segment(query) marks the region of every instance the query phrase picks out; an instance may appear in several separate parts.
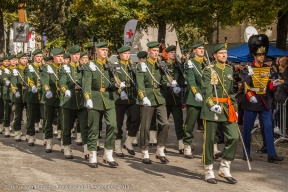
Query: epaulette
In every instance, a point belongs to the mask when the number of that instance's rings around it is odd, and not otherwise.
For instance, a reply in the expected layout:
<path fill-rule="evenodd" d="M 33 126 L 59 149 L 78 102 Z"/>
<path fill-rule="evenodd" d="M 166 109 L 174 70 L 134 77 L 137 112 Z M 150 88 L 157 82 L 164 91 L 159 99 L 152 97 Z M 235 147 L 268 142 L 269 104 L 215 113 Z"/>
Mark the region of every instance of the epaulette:
<path fill-rule="evenodd" d="M 216 66 L 211 64 L 207 66 L 202 70 L 202 74 L 203 73 L 205 69 L 209 69 L 215 67 L 213 66 Z"/>
<path fill-rule="evenodd" d="M 233 69 L 233 67 L 231 65 L 227 64 L 224 65 L 227 66 Z"/>

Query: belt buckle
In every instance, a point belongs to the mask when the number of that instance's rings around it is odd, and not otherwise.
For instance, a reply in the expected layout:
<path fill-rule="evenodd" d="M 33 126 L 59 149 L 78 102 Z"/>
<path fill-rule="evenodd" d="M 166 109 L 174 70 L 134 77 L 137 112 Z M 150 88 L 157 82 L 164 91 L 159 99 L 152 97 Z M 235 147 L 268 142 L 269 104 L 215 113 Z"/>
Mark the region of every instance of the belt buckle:
<path fill-rule="evenodd" d="M 37 82 L 37 87 L 41 87 L 41 83 L 39 82 Z"/>
<path fill-rule="evenodd" d="M 22 86 L 23 91 L 25 88 L 26 90 L 26 86 Z"/>
<path fill-rule="evenodd" d="M 128 83 L 127 82 L 126 87 L 131 87 L 131 85 L 132 84 Z"/>
<path fill-rule="evenodd" d="M 100 92 L 105 92 L 106 89 L 104 88 L 100 88 Z"/>
<path fill-rule="evenodd" d="M 75 90 L 79 90 L 81 88 L 79 86 L 75 85 Z"/>
<path fill-rule="evenodd" d="M 158 88 L 158 86 L 155 82 L 153 85 L 153 88 Z"/>

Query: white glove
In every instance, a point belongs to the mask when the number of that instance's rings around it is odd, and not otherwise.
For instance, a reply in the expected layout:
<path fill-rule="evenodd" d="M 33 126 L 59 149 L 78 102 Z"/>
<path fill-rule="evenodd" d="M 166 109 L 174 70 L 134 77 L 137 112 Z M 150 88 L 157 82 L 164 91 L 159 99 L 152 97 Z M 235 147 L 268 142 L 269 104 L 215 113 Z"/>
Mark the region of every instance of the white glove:
<path fill-rule="evenodd" d="M 212 106 L 210 110 L 213 112 L 220 114 L 221 114 L 222 110 L 222 107 L 220 105 L 216 104 Z"/>
<path fill-rule="evenodd" d="M 8 80 L 6 80 L 5 83 L 6 86 L 9 86 L 10 85 L 10 81 Z"/>
<path fill-rule="evenodd" d="M 126 95 L 125 91 L 122 91 L 120 94 L 121 101 L 122 100 L 127 100 L 128 98 L 127 93 Z"/>
<path fill-rule="evenodd" d="M 92 71 L 96 71 L 96 65 L 92 62 L 90 62 L 89 65 L 90 70 Z"/>
<path fill-rule="evenodd" d="M 150 100 L 146 97 L 145 96 L 142 100 L 142 104 L 145 106 L 151 106 L 151 104 Z"/>
<path fill-rule="evenodd" d="M 187 81 L 185 79 L 184 85 L 188 85 Z"/>
<path fill-rule="evenodd" d="M 20 93 L 18 92 L 16 92 L 15 95 L 16 98 L 19 98 L 20 97 Z"/>
<path fill-rule="evenodd" d="M 52 90 L 48 90 L 46 93 L 46 98 L 48 98 L 48 99 L 52 97 L 53 95 L 51 91 Z"/>
<path fill-rule="evenodd" d="M 63 67 L 65 71 L 65 72 L 70 74 L 71 73 L 71 69 L 66 65 L 63 66 Z"/>
<path fill-rule="evenodd" d="M 201 94 L 200 93 L 196 93 L 195 96 L 195 100 L 199 102 L 204 100 L 203 99 L 203 98 Z"/>
<path fill-rule="evenodd" d="M 188 63 L 188 68 L 193 68 L 194 66 L 191 60 L 189 60 Z"/>
<path fill-rule="evenodd" d="M 86 102 L 86 106 L 88 109 L 92 109 L 93 107 L 93 103 L 91 99 L 88 99 Z"/>
<path fill-rule="evenodd" d="M 11 73 L 10 70 L 9 71 L 6 67 L 4 70 L 4 73 L 9 74 Z"/>
<path fill-rule="evenodd" d="M 250 100 L 248 100 L 252 103 L 257 103 L 258 102 L 255 96 L 250 97 Z"/>
<path fill-rule="evenodd" d="M 65 93 L 65 97 L 71 97 L 71 91 L 70 90 L 66 90 Z"/>
<path fill-rule="evenodd" d="M 254 72 L 251 66 L 248 66 L 248 74 L 249 76 L 253 76 L 254 74 Z"/>
<path fill-rule="evenodd" d="M 34 84 L 32 87 L 32 91 L 33 93 L 37 93 L 37 91 L 38 91 L 36 86 Z"/>
<path fill-rule="evenodd" d="M 53 69 L 51 68 L 52 67 L 48 65 L 47 68 L 47 73 L 52 74 L 54 73 Z"/>
<path fill-rule="evenodd" d="M 277 80 L 273 81 L 273 86 L 275 87 L 281 84 L 281 83 L 280 79 L 275 79 Z"/>
<path fill-rule="evenodd" d="M 146 68 L 147 67 L 145 63 L 143 62 L 141 62 L 141 70 L 142 72 L 146 72 L 147 71 Z"/>
<path fill-rule="evenodd" d="M 118 86 L 116 82 L 115 85 L 115 86 L 120 89 L 121 89 L 126 87 L 125 82 L 121 82 L 119 86 Z"/>
<path fill-rule="evenodd" d="M 18 76 L 18 72 L 17 69 L 13 69 L 13 76 Z"/>
<path fill-rule="evenodd" d="M 31 72 L 35 72 L 35 71 L 32 65 L 28 65 L 29 71 Z"/>
<path fill-rule="evenodd" d="M 174 87 L 173 90 L 174 93 L 178 93 L 181 92 L 181 88 L 179 87 Z"/>

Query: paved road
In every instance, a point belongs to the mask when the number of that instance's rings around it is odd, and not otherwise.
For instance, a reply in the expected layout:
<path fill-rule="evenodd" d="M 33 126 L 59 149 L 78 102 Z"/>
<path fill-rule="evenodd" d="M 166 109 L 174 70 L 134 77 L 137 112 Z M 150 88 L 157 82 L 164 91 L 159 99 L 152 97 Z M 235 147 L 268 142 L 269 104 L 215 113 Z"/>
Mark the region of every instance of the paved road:
<path fill-rule="evenodd" d="M 201 157 L 203 138 L 200 132 L 195 131 L 195 138 L 193 146 L 195 158 L 191 160 L 179 156 L 177 148 L 178 144 L 176 140 L 174 128 L 170 120 L 171 126 L 169 133 L 169 141 L 167 147 L 168 152 L 167 156 L 170 161 L 167 165 L 160 164 L 155 157 L 156 148 L 150 149 L 150 156 L 153 162 L 150 166 L 141 163 L 141 154 L 139 148 L 135 149 L 137 153 L 135 157 L 130 156 L 124 149 L 125 158 L 115 158 L 120 166 L 116 168 L 107 167 L 102 161 L 104 135 L 100 142 L 101 150 L 98 157 L 99 165 L 98 169 L 93 169 L 88 166 L 88 161 L 83 158 L 83 146 L 77 146 L 74 141 L 72 146 L 74 158 L 73 160 L 65 160 L 59 146 L 60 142 L 54 137 L 55 144 L 52 153 L 47 154 L 41 140 L 42 133 L 38 133 L 35 147 L 29 147 L 26 142 L 24 135 L 21 142 L 15 142 L 13 138 L 4 138 L 4 134 L 0 135 L 0 191 L 164 191 L 174 192 L 183 191 L 264 191 L 287 191 L 288 185 L 287 179 L 288 167 L 288 160 L 284 160 L 281 164 L 268 164 L 266 155 L 261 155 L 254 152 L 251 155 L 253 159 L 251 163 L 252 171 L 248 171 L 247 163 L 241 159 L 242 155 L 241 150 L 241 143 L 239 143 L 238 151 L 235 160 L 232 164 L 232 175 L 239 182 L 234 185 L 228 184 L 222 179 L 217 176 L 218 184 L 214 185 L 209 184 L 204 181 L 203 166 L 201 163 Z M 215 161 L 215 175 L 217 175 L 220 159 Z M 251 150 L 255 152 L 258 147 L 254 145 Z M 223 144 L 218 147 L 223 149 Z"/>

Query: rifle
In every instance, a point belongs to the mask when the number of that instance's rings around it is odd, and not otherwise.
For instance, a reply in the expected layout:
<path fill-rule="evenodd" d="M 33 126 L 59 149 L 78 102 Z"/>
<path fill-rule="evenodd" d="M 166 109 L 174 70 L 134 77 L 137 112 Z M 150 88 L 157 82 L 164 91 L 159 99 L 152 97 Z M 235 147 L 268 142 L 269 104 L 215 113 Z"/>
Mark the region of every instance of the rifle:
<path fill-rule="evenodd" d="M 128 63 L 128 69 L 134 73 L 135 75 L 136 73 L 136 67 L 135 67 L 133 62 L 130 58 L 128 61 L 129 65 Z"/>
<path fill-rule="evenodd" d="M 157 64 L 158 67 L 162 69 L 165 74 L 167 79 L 170 84 L 172 84 L 173 80 L 173 78 L 170 73 L 171 72 L 173 72 L 169 69 L 168 68 L 164 61 L 162 61 L 160 57 L 158 57 Z"/>
<path fill-rule="evenodd" d="M 119 85 L 120 87 L 121 82 L 122 81 L 118 78 L 117 73 L 122 73 L 118 70 L 120 70 L 120 66 L 119 63 L 115 62 L 113 65 L 110 61 L 107 60 L 107 61 L 104 66 L 105 66 L 106 69 L 110 69 L 109 70 L 112 74 L 115 81 L 118 87 Z"/>

